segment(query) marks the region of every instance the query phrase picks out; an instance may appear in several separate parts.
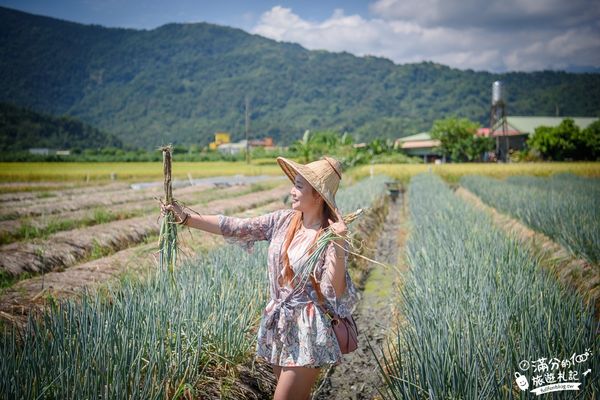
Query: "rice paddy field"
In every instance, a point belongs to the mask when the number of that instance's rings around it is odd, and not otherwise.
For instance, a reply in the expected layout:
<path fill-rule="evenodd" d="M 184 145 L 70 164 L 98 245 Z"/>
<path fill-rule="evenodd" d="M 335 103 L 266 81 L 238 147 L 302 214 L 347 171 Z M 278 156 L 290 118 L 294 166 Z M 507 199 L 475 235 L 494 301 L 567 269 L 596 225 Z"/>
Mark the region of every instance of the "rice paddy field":
<path fill-rule="evenodd" d="M 427 164 L 383 164 L 368 166 L 361 166 L 349 172 L 353 177 L 358 178 L 369 176 L 371 171 L 375 174 L 384 174 L 406 183 L 414 176 L 420 173 L 430 171 L 440 176 L 449 183 L 456 183 L 464 175 L 478 174 L 490 177 L 503 178 L 516 175 L 521 176 L 547 176 L 562 173 L 568 173 L 580 176 L 600 177 L 600 164 L 596 162 L 580 162 L 574 163 L 556 162 L 554 163 L 525 163 L 501 164 L 487 163 Z"/>
<path fill-rule="evenodd" d="M 600 163 L 536 163 L 512 164 L 372 165 L 345 171 L 336 199 L 343 215 L 362 207 L 365 211 L 349 229 L 374 244 L 383 231 L 405 237 L 395 266 L 367 261 L 362 256 L 374 257 L 369 245 L 350 257 L 350 268 L 364 299 L 378 297 L 383 312 L 394 316 L 386 327 L 365 319 L 358 320 L 360 345 L 376 361 L 376 370 L 345 371 L 347 386 L 359 383 L 364 375 L 377 375 L 376 399 L 597 399 L 600 392 L 600 326 L 598 310 L 600 295 Z M 0 399 L 260 399 L 272 397 L 275 381 L 269 368 L 253 361 L 256 330 L 268 296 L 265 265 L 267 242 L 259 242 L 251 254 L 225 242 L 218 235 L 179 229 L 182 253 L 172 279 L 158 269 L 159 213 L 158 198 L 165 198 L 162 185 L 133 189 L 133 183 L 163 180 L 161 163 L 66 164 L 4 163 L 0 167 Z M 173 186 L 173 197 L 202 214 L 224 214 L 250 218 L 290 206 L 286 198 L 291 186 L 277 165 L 262 161 L 254 163 L 173 163 L 173 178 L 178 181 L 238 175 L 261 176 L 261 181 Z M 404 210 L 401 220 L 383 230 L 385 216 L 393 206 Z M 390 290 L 381 291 L 368 281 L 373 274 L 390 282 Z M 381 340 L 372 343 L 363 336 L 374 330 L 382 331 Z M 399 184 L 398 199 L 391 199 L 389 182 Z M 337 398 L 325 397 L 316 387 L 312 398 Z M 367 274 L 354 274 L 357 268 L 367 268 Z M 330 379 L 325 372 L 319 382 Z"/>
<path fill-rule="evenodd" d="M 108 181 L 114 176 L 120 180 L 162 180 L 162 162 L 89 163 L 78 162 L 70 163 L 0 163 L 0 182 L 43 182 L 47 181 L 77 183 L 93 181 L 98 182 Z M 250 165 L 243 162 L 204 162 L 200 163 L 188 162 L 178 162 L 173 171 L 173 178 L 188 179 L 188 174 L 196 178 L 224 175 L 242 174 L 247 175 L 279 175 L 279 168 L 273 159 L 270 164 L 265 165 L 263 160 L 254 160 Z"/>

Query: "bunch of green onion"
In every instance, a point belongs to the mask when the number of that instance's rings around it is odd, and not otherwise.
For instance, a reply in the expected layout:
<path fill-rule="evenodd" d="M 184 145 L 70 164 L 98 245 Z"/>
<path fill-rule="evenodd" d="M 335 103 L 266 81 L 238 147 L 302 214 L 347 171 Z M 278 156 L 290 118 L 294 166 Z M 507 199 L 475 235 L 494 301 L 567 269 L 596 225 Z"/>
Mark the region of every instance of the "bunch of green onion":
<path fill-rule="evenodd" d="M 177 229 L 175 219 L 173 212 L 167 212 L 161 222 L 158 245 L 159 247 L 159 273 L 169 273 L 172 284 L 175 283 L 174 276 L 174 271 L 177 259 L 178 247 L 178 240 Z"/>
<path fill-rule="evenodd" d="M 306 261 L 301 264 L 297 273 L 295 274 L 294 283 L 294 288 L 304 288 L 310 276 L 315 274 L 314 273 L 315 268 L 319 259 L 331 241 L 341 238 L 351 246 L 353 245 L 350 237 L 342 237 L 338 235 L 328 227 L 327 227 L 322 235 L 320 235 L 316 242 L 305 251 L 302 257 L 312 250 L 312 252 Z M 352 222 L 357 219 L 359 215 L 363 212 L 363 209 L 359 209 L 342 217 L 345 224 L 349 225 Z"/>
<path fill-rule="evenodd" d="M 178 247 L 177 229 L 175 217 L 173 211 L 167 211 L 161 222 L 158 245 L 159 247 L 159 272 L 163 277 L 167 273 L 169 274 L 171 283 L 175 284 L 174 270 L 177 261 Z M 168 145 L 161 148 L 163 155 L 164 184 L 166 199 L 166 204 L 172 204 L 175 202 L 172 195 L 171 176 L 171 156 L 172 146 Z"/>

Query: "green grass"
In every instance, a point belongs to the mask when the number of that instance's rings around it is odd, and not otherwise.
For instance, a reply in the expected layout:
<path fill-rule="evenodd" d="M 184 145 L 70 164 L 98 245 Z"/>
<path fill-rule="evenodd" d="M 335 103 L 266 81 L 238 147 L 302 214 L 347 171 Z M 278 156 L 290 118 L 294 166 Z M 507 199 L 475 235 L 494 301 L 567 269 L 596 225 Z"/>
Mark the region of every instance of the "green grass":
<path fill-rule="evenodd" d="M 370 272 L 364 287 L 364 294 L 371 293 L 375 295 L 380 298 L 385 298 L 389 297 L 392 293 L 393 289 L 393 281 L 383 267 L 377 266 Z"/>
<path fill-rule="evenodd" d="M 58 232 L 76 229 L 111 222 L 117 220 L 127 219 L 143 215 L 151 210 L 150 208 L 146 210 L 139 210 L 128 212 L 115 212 L 98 207 L 91 211 L 90 216 L 78 220 L 68 219 L 58 219 L 51 217 L 48 223 L 45 227 L 41 228 L 34 227 L 30 221 L 31 218 L 23 219 L 18 230 L 14 232 L 5 232 L 0 235 L 0 245 L 20 241 L 24 241 L 34 239 L 47 239 L 53 234 Z"/>
<path fill-rule="evenodd" d="M 0 194 L 7 193 L 22 193 L 35 192 L 39 198 L 47 198 L 57 196 L 53 192 L 59 190 L 69 190 L 75 188 L 87 187 L 91 185 L 84 182 L 78 182 L 78 184 L 66 183 L 62 185 L 43 186 L 37 185 L 28 184 L 27 182 L 23 182 L 18 185 L 10 185 L 8 186 L 0 185 Z"/>
<path fill-rule="evenodd" d="M 254 183 L 249 185 L 244 189 L 240 191 L 235 193 L 236 197 L 256 192 L 269 190 L 279 186 L 283 183 L 280 181 L 273 181 L 269 182 Z M 212 201 L 223 198 L 223 194 L 216 190 L 210 190 L 206 195 L 202 197 L 201 204 L 206 204 Z"/>
<path fill-rule="evenodd" d="M 35 275 L 29 272 L 25 272 L 17 276 L 12 275 L 4 271 L 0 271 L 0 295 L 8 288 L 15 284 L 17 282 L 21 280 L 27 279 Z"/>
<path fill-rule="evenodd" d="M 53 193 L 47 192 L 48 191 L 43 191 L 42 193 L 41 191 L 37 197 L 38 199 L 49 198 L 55 197 L 57 196 Z"/>

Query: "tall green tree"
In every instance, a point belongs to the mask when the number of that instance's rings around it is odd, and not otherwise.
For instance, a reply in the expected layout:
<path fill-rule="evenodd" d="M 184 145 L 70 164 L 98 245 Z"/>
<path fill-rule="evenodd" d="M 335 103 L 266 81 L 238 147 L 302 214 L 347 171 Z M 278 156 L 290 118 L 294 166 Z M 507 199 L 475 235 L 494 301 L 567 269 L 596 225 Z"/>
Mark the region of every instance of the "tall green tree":
<path fill-rule="evenodd" d="M 575 155 L 575 159 L 580 160 L 600 160 L 600 119 L 599 119 L 581 131 L 581 134 L 577 138 L 579 142 L 577 152 Z"/>
<path fill-rule="evenodd" d="M 458 162 L 473 161 L 481 161 L 483 154 L 487 151 L 494 149 L 494 142 L 492 138 L 476 136 L 476 132 L 479 127 L 477 123 L 465 118 L 458 119 L 454 117 L 444 119 L 436 120 L 433 125 L 430 133 L 432 138 L 440 141 L 440 152 L 445 156 L 450 157 L 452 161 Z"/>
<path fill-rule="evenodd" d="M 582 131 L 576 124 L 572 118 L 566 118 L 556 127 L 541 126 L 536 128 L 533 135 L 528 141 L 528 146 L 539 151 L 546 160 L 561 161 L 570 159 L 575 160 L 596 160 L 600 155 L 600 121 L 596 121 L 587 128 Z"/>

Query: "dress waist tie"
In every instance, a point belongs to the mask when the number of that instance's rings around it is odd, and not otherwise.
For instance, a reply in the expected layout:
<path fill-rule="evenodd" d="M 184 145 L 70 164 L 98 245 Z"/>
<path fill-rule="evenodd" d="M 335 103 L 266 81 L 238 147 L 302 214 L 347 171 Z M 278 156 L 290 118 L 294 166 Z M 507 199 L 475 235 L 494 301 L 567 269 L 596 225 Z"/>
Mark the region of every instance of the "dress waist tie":
<path fill-rule="evenodd" d="M 265 310 L 266 320 L 266 328 L 270 329 L 277 329 L 278 335 L 283 342 L 284 339 L 289 340 L 287 333 L 290 325 L 294 317 L 294 310 L 297 306 L 310 303 L 308 299 L 303 299 L 302 293 L 293 294 L 293 292 L 282 298 L 271 299 Z"/>

